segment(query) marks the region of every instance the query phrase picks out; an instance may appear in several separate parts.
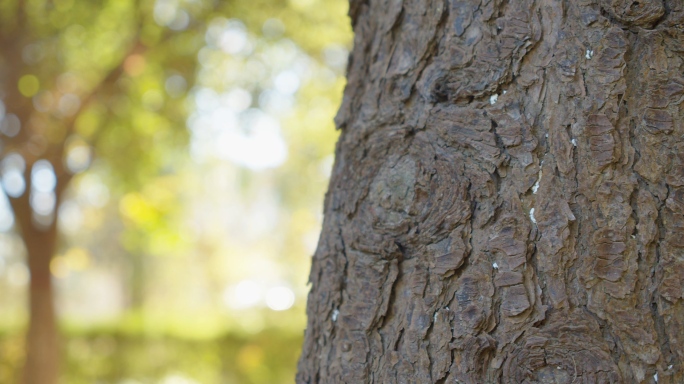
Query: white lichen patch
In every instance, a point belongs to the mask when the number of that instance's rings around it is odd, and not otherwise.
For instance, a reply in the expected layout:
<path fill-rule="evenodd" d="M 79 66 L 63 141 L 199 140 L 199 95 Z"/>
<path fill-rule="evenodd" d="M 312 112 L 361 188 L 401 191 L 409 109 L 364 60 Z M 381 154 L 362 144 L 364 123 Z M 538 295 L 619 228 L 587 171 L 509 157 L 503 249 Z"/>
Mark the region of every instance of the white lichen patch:
<path fill-rule="evenodd" d="M 589 49 L 587 49 L 585 54 L 585 58 L 589 60 L 592 59 L 593 55 L 594 55 L 594 51 Z"/>
<path fill-rule="evenodd" d="M 498 98 L 498 94 L 493 94 L 495 95 L 490 96 L 490 99 L 489 100 L 491 105 L 493 105 L 497 102 Z"/>
<path fill-rule="evenodd" d="M 531 208 L 529 212 L 529 216 L 532 223 L 537 224 L 537 222 L 534 216 L 534 213 L 535 209 L 533 208 Z"/>
<path fill-rule="evenodd" d="M 540 182 L 542 178 L 542 168 L 540 167 L 538 178 L 532 188 L 532 189 L 533 194 L 536 194 L 539 188 Z"/>

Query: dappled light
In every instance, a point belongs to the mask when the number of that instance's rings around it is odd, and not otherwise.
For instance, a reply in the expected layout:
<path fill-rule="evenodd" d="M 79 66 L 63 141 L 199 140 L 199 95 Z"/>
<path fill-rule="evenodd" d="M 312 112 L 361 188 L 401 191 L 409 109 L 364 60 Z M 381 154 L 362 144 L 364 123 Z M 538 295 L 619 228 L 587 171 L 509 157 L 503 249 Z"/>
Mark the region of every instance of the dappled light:
<path fill-rule="evenodd" d="M 8 137 L 13 137 L 18 134 L 21 127 L 21 123 L 17 116 L 13 114 L 6 114 L 0 122 L 0 131 Z"/>
<path fill-rule="evenodd" d="M 2 183 L 3 189 L 6 195 L 13 198 L 20 197 L 24 192 L 26 185 L 23 174 L 26 168 L 26 164 L 22 156 L 16 153 L 10 153 L 5 155 L 1 164 L 2 170 Z"/>
<path fill-rule="evenodd" d="M 33 217 L 35 224 L 44 227 L 48 227 L 54 219 L 54 215 L 57 201 L 55 191 L 57 184 L 57 180 L 52 166 L 48 160 L 38 160 L 33 165 L 31 171 L 31 187 L 30 204 L 33 210 Z"/>
<path fill-rule="evenodd" d="M 266 303 L 269 308 L 275 311 L 281 311 L 286 310 L 292 307 L 295 301 L 295 296 L 291 289 L 283 286 L 278 286 L 272 288 L 267 291 L 266 296 Z"/>
<path fill-rule="evenodd" d="M 133 384 L 292 383 L 303 334 L 308 272 L 321 228 L 324 192 L 331 172 L 336 131 L 332 120 L 340 102 L 351 39 L 346 1 L 297 0 L 293 1 L 260 0 L 227 2 L 175 0 L 111 1 L 100 2 L 0 0 L 0 383 L 92 383 Z"/>

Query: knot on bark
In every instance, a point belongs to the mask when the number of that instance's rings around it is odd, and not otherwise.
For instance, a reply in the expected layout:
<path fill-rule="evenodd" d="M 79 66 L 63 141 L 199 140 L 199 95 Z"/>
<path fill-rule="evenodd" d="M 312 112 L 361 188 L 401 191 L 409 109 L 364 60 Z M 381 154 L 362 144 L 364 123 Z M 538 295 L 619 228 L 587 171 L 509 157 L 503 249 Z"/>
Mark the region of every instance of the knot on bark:
<path fill-rule="evenodd" d="M 355 218 L 359 242 L 364 243 L 363 237 L 370 239 L 381 235 L 390 237 L 410 253 L 417 251 L 422 252 L 427 245 L 434 244 L 447 238 L 458 225 L 465 222 L 470 216 L 470 206 L 467 195 L 468 181 L 462 174 L 462 165 L 457 159 L 439 152 L 427 138 L 420 134 L 413 141 L 410 147 L 389 156 L 375 175 L 370 185 L 368 196 L 360 206 L 359 213 Z M 445 260 L 443 268 L 451 269 L 457 266 L 458 262 L 454 260 L 447 262 Z"/>
<path fill-rule="evenodd" d="M 621 382 L 619 371 L 610 355 L 608 346 L 601 342 L 600 330 L 597 324 L 580 313 L 576 312 L 569 313 L 557 313 L 543 330 L 534 328 L 528 331 L 518 344 L 508 353 L 503 369 L 503 383 L 531 383 L 535 382 L 544 383 L 610 383 Z"/>

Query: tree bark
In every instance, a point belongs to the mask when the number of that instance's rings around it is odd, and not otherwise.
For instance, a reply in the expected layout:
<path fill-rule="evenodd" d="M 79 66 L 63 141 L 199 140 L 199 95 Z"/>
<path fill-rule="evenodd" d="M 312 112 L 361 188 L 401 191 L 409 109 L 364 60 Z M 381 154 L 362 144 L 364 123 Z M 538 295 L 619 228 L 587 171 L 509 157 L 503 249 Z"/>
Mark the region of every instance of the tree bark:
<path fill-rule="evenodd" d="M 351 0 L 350 14 L 356 35 L 348 69 L 348 83 L 336 123 L 342 131 L 336 150 L 336 160 L 326 200 L 322 235 L 312 262 L 306 335 L 296 381 L 304 383 L 684 383 L 684 195 L 684 4 L 679 0 L 510 0 Z"/>
<path fill-rule="evenodd" d="M 57 328 L 53 298 L 53 287 L 50 270 L 50 264 L 53 248 L 41 244 L 28 251 L 28 263 L 31 276 L 29 294 L 29 327 L 26 337 L 25 347 L 26 351 L 26 359 L 24 365 L 23 384 L 57 384 L 59 375 L 59 349 Z M 46 242 L 50 241 L 46 236 L 42 236 Z M 39 238 L 36 236 L 31 239 Z"/>
<path fill-rule="evenodd" d="M 29 297 L 29 321 L 25 344 L 26 357 L 24 363 L 22 379 L 22 384 L 57 384 L 59 375 L 59 339 L 54 306 L 54 291 L 50 266 L 57 244 L 57 226 L 55 221 L 46 228 L 39 228 L 32 222 L 32 209 L 30 205 L 30 193 L 28 189 L 23 195 L 15 199 L 11 199 L 14 215 L 20 227 L 27 253 L 27 263 L 30 274 Z M 25 172 L 28 186 L 30 186 L 30 165 Z M 63 189 L 57 189 L 58 201 Z"/>

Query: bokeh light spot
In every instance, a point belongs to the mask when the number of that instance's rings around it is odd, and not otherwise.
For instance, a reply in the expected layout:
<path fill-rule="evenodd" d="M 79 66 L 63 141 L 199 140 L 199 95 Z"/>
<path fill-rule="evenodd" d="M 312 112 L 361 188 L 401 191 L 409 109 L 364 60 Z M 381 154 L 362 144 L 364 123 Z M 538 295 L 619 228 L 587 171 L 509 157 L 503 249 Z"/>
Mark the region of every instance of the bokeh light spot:
<path fill-rule="evenodd" d="M 270 18 L 264 22 L 262 28 L 262 32 L 266 37 L 271 38 L 276 38 L 281 36 L 285 31 L 285 26 L 281 20 L 276 18 Z"/>
<path fill-rule="evenodd" d="M 5 191 L 8 196 L 14 198 L 18 198 L 24 193 L 26 185 L 22 173 L 15 169 L 11 169 L 2 173 L 2 184 Z"/>
<path fill-rule="evenodd" d="M 9 137 L 13 137 L 17 135 L 21 128 L 21 122 L 18 117 L 14 114 L 7 114 L 4 119 L 0 120 L 0 132 Z"/>
<path fill-rule="evenodd" d="M 177 13 L 177 1 L 173 0 L 157 0 L 154 7 L 154 19 L 159 25 L 166 26 L 173 22 L 176 17 Z"/>
<path fill-rule="evenodd" d="M 13 169 L 15 169 L 21 173 L 25 172 L 26 166 L 24 158 L 20 154 L 16 153 L 8 153 L 2 161 L 2 168 L 3 172 Z"/>
<path fill-rule="evenodd" d="M 225 95 L 225 99 L 227 106 L 237 112 L 243 111 L 249 108 L 252 102 L 251 93 L 246 90 L 238 87 L 233 89 Z"/>
<path fill-rule="evenodd" d="M 64 255 L 66 265 L 67 265 L 70 270 L 79 271 L 83 270 L 89 267 L 91 258 L 88 252 L 84 248 L 78 247 L 73 247 L 68 250 Z"/>
<path fill-rule="evenodd" d="M 109 200 L 110 195 L 108 187 L 96 176 L 92 175 L 87 175 L 80 180 L 79 186 L 79 193 L 88 204 L 100 208 L 105 206 Z"/>
<path fill-rule="evenodd" d="M 295 296 L 293 292 L 290 288 L 283 286 L 278 286 L 276 287 L 270 288 L 266 294 L 266 303 L 269 308 L 276 311 L 281 311 L 286 310 L 292 307 L 295 300 Z"/>
<path fill-rule="evenodd" d="M 83 140 L 77 139 L 70 142 L 67 148 L 65 163 L 70 172 L 75 174 L 86 170 L 90 164 L 92 155 L 90 146 L 87 145 Z"/>
<path fill-rule="evenodd" d="M 45 51 L 42 46 L 38 43 L 33 43 L 35 44 L 30 44 L 26 46 L 22 49 L 22 58 L 25 63 L 31 65 L 36 64 L 42 60 L 45 55 Z"/>
<path fill-rule="evenodd" d="M 298 90 L 300 83 L 299 76 L 295 72 L 291 71 L 284 71 L 277 75 L 274 81 L 275 88 L 281 93 L 288 95 L 294 94 Z"/>
<path fill-rule="evenodd" d="M 224 293 L 224 302 L 232 308 L 239 309 L 249 308 L 257 305 L 261 302 L 263 295 L 263 289 L 257 282 L 250 280 L 244 280 L 233 287 L 229 287 Z"/>
<path fill-rule="evenodd" d="M 31 176 L 32 188 L 40 192 L 48 192 L 53 191 L 56 186 L 57 181 L 55 173 L 53 168 L 50 162 L 46 160 L 38 160 L 33 166 L 31 172 Z"/>
<path fill-rule="evenodd" d="M 165 88 L 168 94 L 173 98 L 178 98 L 184 95 L 187 89 L 187 82 L 183 76 L 175 74 L 168 77 L 165 83 Z"/>
<path fill-rule="evenodd" d="M 246 30 L 246 28 L 243 23 L 237 20 L 230 20 L 218 37 L 218 46 L 225 52 L 231 54 L 236 54 L 241 52 L 247 46 L 248 40 L 248 36 Z"/>
<path fill-rule="evenodd" d="M 60 204 L 59 213 L 58 215 L 59 227 L 62 232 L 72 235 L 77 234 L 82 227 L 84 219 L 81 207 L 76 202 L 69 200 Z"/>
<path fill-rule="evenodd" d="M 31 97 L 38 93 L 40 89 L 40 83 L 38 79 L 35 75 L 23 75 L 19 80 L 18 84 L 18 88 L 21 94 L 26 97 Z"/>
<path fill-rule="evenodd" d="M 52 275 L 58 278 L 62 278 L 66 277 L 69 273 L 69 269 L 66 262 L 66 258 L 62 256 L 56 256 L 51 260 L 50 265 L 50 271 Z"/>
<path fill-rule="evenodd" d="M 29 279 L 29 273 L 28 269 L 24 263 L 13 263 L 7 270 L 7 278 L 10 285 L 15 286 L 24 286 L 28 283 Z"/>
<path fill-rule="evenodd" d="M 124 71 L 129 75 L 133 77 L 137 76 L 143 73 L 145 69 L 146 65 L 146 60 L 142 55 L 138 54 L 133 54 L 128 56 L 124 62 Z"/>
<path fill-rule="evenodd" d="M 32 191 L 30 198 L 30 203 L 35 213 L 41 216 L 50 216 L 53 212 L 55 207 L 56 201 L 56 197 L 53 191 L 48 192 L 36 191 Z"/>
<path fill-rule="evenodd" d="M 14 198 L 18 198 L 24 193 L 26 186 L 23 174 L 26 166 L 25 162 L 22 156 L 17 153 L 11 153 L 6 155 L 2 162 L 2 185 L 7 196 Z"/>
<path fill-rule="evenodd" d="M 55 100 L 51 92 L 47 91 L 41 91 L 33 97 L 33 104 L 36 109 L 41 112 L 47 112 L 53 108 Z"/>
<path fill-rule="evenodd" d="M 73 116 L 79 109 L 81 103 L 80 99 L 76 94 L 68 93 L 61 96 L 58 103 L 58 109 L 61 115 L 65 117 Z"/>
<path fill-rule="evenodd" d="M 176 13 L 174 18 L 168 25 L 169 28 L 175 31 L 180 31 L 185 30 L 188 26 L 190 22 L 190 16 L 185 10 L 181 10 Z"/>
<path fill-rule="evenodd" d="M 346 66 L 348 59 L 349 54 L 348 50 L 341 46 L 336 44 L 330 44 L 324 48 L 323 53 L 323 58 L 326 64 L 330 67 L 338 71 L 342 71 Z"/>

